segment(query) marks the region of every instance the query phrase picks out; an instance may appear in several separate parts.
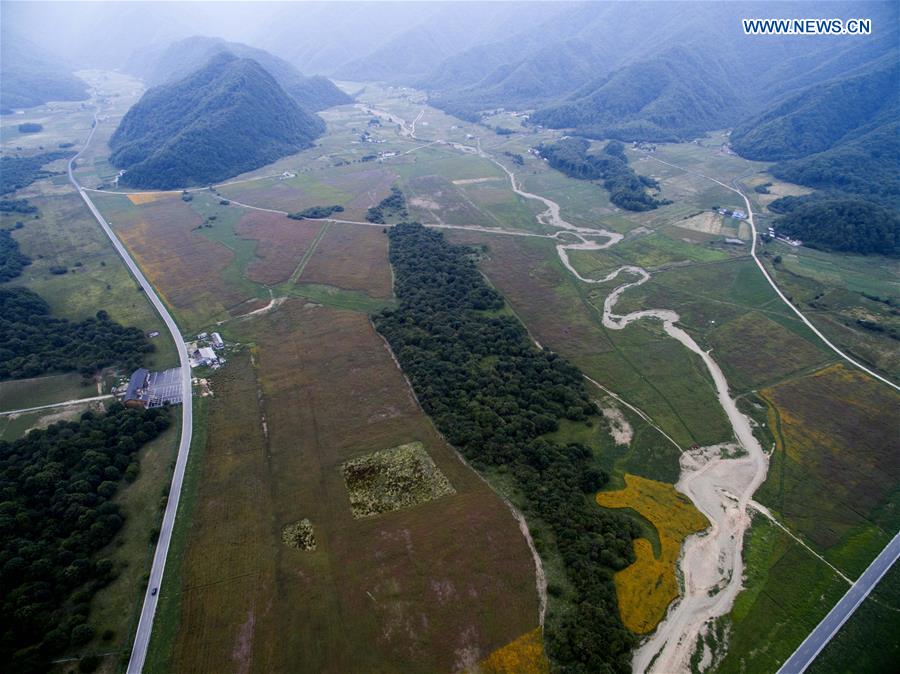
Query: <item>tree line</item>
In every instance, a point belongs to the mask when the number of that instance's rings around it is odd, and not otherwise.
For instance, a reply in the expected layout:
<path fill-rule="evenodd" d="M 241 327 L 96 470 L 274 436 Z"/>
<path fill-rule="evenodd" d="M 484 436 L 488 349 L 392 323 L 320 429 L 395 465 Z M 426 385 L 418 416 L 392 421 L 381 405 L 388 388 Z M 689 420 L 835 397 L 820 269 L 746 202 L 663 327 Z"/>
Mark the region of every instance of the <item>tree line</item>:
<path fill-rule="evenodd" d="M 331 205 L 329 206 L 315 206 L 304 209 L 300 211 L 288 214 L 288 217 L 297 220 L 327 218 L 333 214 L 342 212 L 346 209 L 340 205 Z"/>
<path fill-rule="evenodd" d="M 0 645 L 0 657 L 10 672 L 48 672 L 51 658 L 67 647 L 78 647 L 94 637 L 88 622 L 91 599 L 96 592 L 114 578 L 117 572 L 111 560 L 97 558 L 97 553 L 110 543 L 123 524 L 123 514 L 113 499 L 123 480 L 132 481 L 138 476 L 137 450 L 171 425 L 168 409 L 127 409 L 120 403 L 113 403 L 105 414 L 83 413 L 78 421 L 60 422 L 13 441 L 0 441 L 0 604 L 4 617 Z"/>
<path fill-rule="evenodd" d="M 520 506 L 531 521 L 545 522 L 553 535 L 537 540 L 541 553 L 559 555 L 578 599 L 560 611 L 550 610 L 545 631 L 548 654 L 556 667 L 567 672 L 629 672 L 634 636 L 621 624 L 611 575 L 634 561 L 631 540 L 639 535 L 636 524 L 622 514 L 599 509 L 591 496 L 609 480 L 587 447 L 579 444 L 560 445 L 541 436 L 558 428 L 560 419 L 582 420 L 597 413 L 578 369 L 550 350 L 536 348 L 516 318 L 491 314 L 505 305 L 500 295 L 485 282 L 475 265 L 471 248 L 449 245 L 441 234 L 415 223 L 404 223 L 390 229 L 390 260 L 395 272 L 397 305 L 374 317 L 376 328 L 388 340 L 424 408 L 447 439 L 460 450 L 476 469 L 505 475 L 520 498 Z"/>
<path fill-rule="evenodd" d="M 589 154 L 590 142 L 583 138 L 566 138 L 551 144 L 541 144 L 538 148 L 539 153 L 554 168 L 573 178 L 585 180 L 602 180 L 604 187 L 610 194 L 610 201 L 621 208 L 632 211 L 644 211 L 651 210 L 672 202 L 655 198 L 647 190 L 659 190 L 659 183 L 650 177 L 639 175 L 629 166 L 623 143 L 616 141 L 610 141 L 599 154 Z"/>
<path fill-rule="evenodd" d="M 13 238 L 9 230 L 4 229 L 0 231 L 0 282 L 8 281 L 20 275 L 26 266 L 31 265 L 32 259 L 20 251 L 19 244 L 17 240 Z"/>

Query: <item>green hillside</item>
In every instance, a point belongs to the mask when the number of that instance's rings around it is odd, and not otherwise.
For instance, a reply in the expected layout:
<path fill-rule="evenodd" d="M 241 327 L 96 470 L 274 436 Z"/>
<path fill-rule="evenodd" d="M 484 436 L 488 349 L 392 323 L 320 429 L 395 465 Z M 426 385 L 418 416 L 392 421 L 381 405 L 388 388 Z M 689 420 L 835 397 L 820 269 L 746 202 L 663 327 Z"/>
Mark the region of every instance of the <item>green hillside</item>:
<path fill-rule="evenodd" d="M 900 89 L 897 85 L 900 69 L 896 62 L 889 66 L 805 88 L 763 112 L 742 122 L 732 131 L 731 142 L 733 149 L 746 158 L 767 161 L 794 159 L 831 149 L 854 134 L 896 120 L 900 105 Z"/>
<path fill-rule="evenodd" d="M 630 140 L 676 141 L 698 134 L 705 130 L 726 125 L 742 111 L 743 105 L 731 85 L 731 74 L 725 66 L 686 47 L 680 47 L 652 59 L 627 66 L 600 81 L 573 94 L 569 100 L 557 106 L 537 111 L 532 117 L 533 122 L 555 128 L 576 128 L 580 134 L 591 137 Z"/>
<path fill-rule="evenodd" d="M 127 170 L 119 182 L 126 186 L 165 189 L 216 182 L 259 167 L 310 145 L 312 140 L 324 131 L 324 121 L 301 109 L 257 62 L 222 53 L 203 68 L 179 81 L 150 89 L 125 116 L 110 140 L 112 165 Z"/>

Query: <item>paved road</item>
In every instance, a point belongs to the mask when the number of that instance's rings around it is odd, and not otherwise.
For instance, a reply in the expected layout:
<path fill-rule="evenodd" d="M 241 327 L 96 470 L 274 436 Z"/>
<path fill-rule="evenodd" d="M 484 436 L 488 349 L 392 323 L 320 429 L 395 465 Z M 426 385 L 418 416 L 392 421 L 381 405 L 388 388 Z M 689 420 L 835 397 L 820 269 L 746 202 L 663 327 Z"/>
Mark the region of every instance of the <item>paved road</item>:
<path fill-rule="evenodd" d="M 729 185 L 709 176 L 663 160 L 647 153 L 646 156 L 662 164 L 677 168 L 686 172 L 709 180 L 739 195 L 745 202 L 752 234 L 751 255 L 757 266 L 769 284 L 782 301 L 796 314 L 803 323 L 840 357 L 852 365 L 896 390 L 900 391 L 900 386 L 849 356 L 834 344 L 787 298 L 771 276 L 756 252 L 758 237 L 752 208 L 749 199 L 744 192 L 733 185 Z"/>
<path fill-rule="evenodd" d="M 138 674 L 144 666 L 159 595 L 153 591 L 161 585 L 188 458 L 192 434 L 191 374 L 186 345 L 174 320 L 152 286 L 143 274 L 76 178 L 73 169 L 74 163 L 87 148 L 96 130 L 97 119 L 95 114 L 92 130 L 81 150 L 70 161 L 68 167 L 69 180 L 73 184 L 127 266 L 140 285 L 166 325 L 177 347 L 181 366 L 183 398 L 181 435 L 176 464 L 152 566 L 131 656 L 127 669 L 128 674 Z"/>
<path fill-rule="evenodd" d="M 842 598 L 803 642 L 779 670 L 777 674 L 802 674 L 869 594 L 900 556 L 900 533 L 898 533 L 876 558 Z"/>

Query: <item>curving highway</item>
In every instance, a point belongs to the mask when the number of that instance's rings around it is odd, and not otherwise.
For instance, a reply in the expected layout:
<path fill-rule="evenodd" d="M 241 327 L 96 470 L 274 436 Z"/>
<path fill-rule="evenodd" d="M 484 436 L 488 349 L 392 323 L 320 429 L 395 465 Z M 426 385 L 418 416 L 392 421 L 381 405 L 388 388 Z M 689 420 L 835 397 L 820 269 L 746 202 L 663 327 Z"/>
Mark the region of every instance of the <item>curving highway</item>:
<path fill-rule="evenodd" d="M 97 128 L 97 117 L 95 113 L 92 129 L 82 148 L 68 163 L 68 177 L 111 242 L 163 320 L 177 347 L 181 367 L 183 399 L 181 436 L 175 468 L 166 508 L 160 528 L 160 532 L 129 663 L 127 669 L 128 674 L 138 674 L 143 668 L 148 648 L 161 585 L 182 488 L 192 435 L 191 374 L 186 345 L 174 320 L 150 283 L 143 274 L 76 178 L 74 172 L 75 162 L 87 148 Z"/>

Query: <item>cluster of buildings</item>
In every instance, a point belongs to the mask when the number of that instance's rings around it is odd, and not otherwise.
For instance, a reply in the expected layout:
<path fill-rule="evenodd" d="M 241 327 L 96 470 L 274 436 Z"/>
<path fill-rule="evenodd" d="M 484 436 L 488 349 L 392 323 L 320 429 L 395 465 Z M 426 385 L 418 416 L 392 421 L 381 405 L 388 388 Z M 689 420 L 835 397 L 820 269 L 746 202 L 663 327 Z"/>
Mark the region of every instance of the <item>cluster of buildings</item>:
<path fill-rule="evenodd" d="M 372 136 L 367 130 L 360 135 L 360 141 L 364 143 L 374 143 L 378 144 L 387 142 L 387 139 L 380 139 Z"/>
<path fill-rule="evenodd" d="M 770 226 L 768 228 L 768 236 L 773 239 L 775 239 L 792 246 L 797 247 L 802 246 L 802 241 L 798 239 L 792 239 L 786 236 L 780 236 L 776 234 L 774 227 Z"/>
<path fill-rule="evenodd" d="M 747 219 L 747 214 L 743 211 L 739 209 L 735 209 L 730 212 L 724 208 L 719 208 L 718 211 L 719 214 L 725 216 L 729 216 L 735 219 Z"/>
<path fill-rule="evenodd" d="M 191 368 L 195 368 L 201 366 L 209 367 L 217 369 L 226 362 L 221 353 L 225 345 L 219 333 L 216 332 L 210 333 L 203 332 L 198 335 L 196 341 L 188 345 L 189 360 Z"/>

